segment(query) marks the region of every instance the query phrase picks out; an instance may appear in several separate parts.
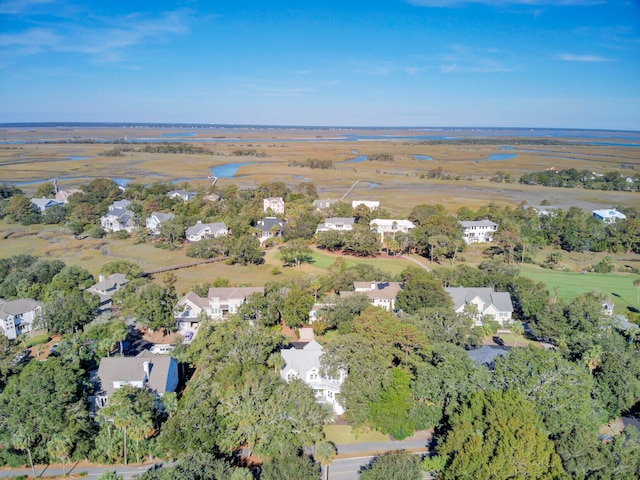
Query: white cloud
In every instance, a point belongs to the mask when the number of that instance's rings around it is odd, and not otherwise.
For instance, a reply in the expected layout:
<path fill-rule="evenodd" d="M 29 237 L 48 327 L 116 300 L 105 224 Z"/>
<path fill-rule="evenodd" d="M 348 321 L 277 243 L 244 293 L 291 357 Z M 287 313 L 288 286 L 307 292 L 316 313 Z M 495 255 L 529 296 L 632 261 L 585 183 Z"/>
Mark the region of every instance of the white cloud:
<path fill-rule="evenodd" d="M 606 62 L 613 61 L 611 59 L 596 55 L 580 55 L 565 53 L 555 56 L 559 60 L 570 62 L 584 62 L 589 63 Z"/>
<path fill-rule="evenodd" d="M 510 72 L 518 70 L 518 67 L 510 64 L 508 60 L 509 55 L 506 53 L 493 48 L 478 48 L 458 44 L 450 47 L 450 52 L 441 57 L 439 69 L 441 73 L 495 73 Z"/>
<path fill-rule="evenodd" d="M 53 0 L 9 0 L 0 2 L 0 14 L 21 14 L 25 13 L 30 12 L 33 8 L 43 4 L 48 4 L 53 2 Z"/>

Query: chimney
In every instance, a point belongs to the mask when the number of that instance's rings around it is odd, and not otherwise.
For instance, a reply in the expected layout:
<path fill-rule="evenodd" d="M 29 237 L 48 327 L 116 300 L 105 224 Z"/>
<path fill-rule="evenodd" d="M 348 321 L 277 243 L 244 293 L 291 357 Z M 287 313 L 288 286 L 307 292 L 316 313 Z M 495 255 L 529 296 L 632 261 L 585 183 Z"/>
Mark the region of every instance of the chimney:
<path fill-rule="evenodd" d="M 150 361 L 146 361 L 143 363 L 143 367 L 145 374 L 145 382 L 149 380 L 150 376 L 151 368 L 151 363 Z"/>
<path fill-rule="evenodd" d="M 373 291 L 377 290 L 377 283 L 372 282 L 371 285 L 371 291 Z"/>

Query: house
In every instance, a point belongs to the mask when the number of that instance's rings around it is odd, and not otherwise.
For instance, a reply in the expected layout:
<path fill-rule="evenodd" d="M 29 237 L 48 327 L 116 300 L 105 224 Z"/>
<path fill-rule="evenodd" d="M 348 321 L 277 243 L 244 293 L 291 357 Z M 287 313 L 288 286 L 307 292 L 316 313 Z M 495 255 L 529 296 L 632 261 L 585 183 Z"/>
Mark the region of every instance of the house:
<path fill-rule="evenodd" d="M 0 298 L 0 327 L 4 335 L 10 340 L 16 339 L 18 335 L 25 334 L 33 330 L 33 323 L 42 312 L 43 305 L 35 300 L 28 298 L 23 298 L 18 300 L 8 301 Z"/>
<path fill-rule="evenodd" d="M 361 205 L 367 206 L 366 207 L 370 210 L 374 210 L 378 209 L 380 205 L 380 201 L 360 200 L 355 200 L 353 201 L 352 202 L 352 208 L 354 209 Z"/>
<path fill-rule="evenodd" d="M 223 236 L 227 236 L 229 234 L 229 230 L 224 222 L 208 223 L 203 223 L 199 220 L 197 224 L 186 229 L 185 234 L 187 240 L 191 242 L 196 242 L 201 240 Z"/>
<path fill-rule="evenodd" d="M 184 202 L 186 202 L 195 198 L 196 196 L 196 192 L 190 192 L 183 190 L 174 190 L 167 192 L 167 196 L 172 199 L 179 199 L 183 201 Z"/>
<path fill-rule="evenodd" d="M 256 227 L 260 232 L 258 235 L 260 242 L 263 242 L 269 238 L 282 235 L 285 221 L 279 218 L 275 217 L 267 217 L 262 219 L 261 219 L 256 222 Z"/>
<path fill-rule="evenodd" d="M 244 302 L 248 296 L 254 293 L 264 294 L 264 287 L 213 287 L 209 289 L 207 298 L 203 298 L 193 292 L 188 293 L 178 301 L 175 310 L 175 318 L 178 330 L 184 330 L 197 329 L 202 317 L 214 320 L 224 320 L 228 315 L 237 313 L 238 309 Z"/>
<path fill-rule="evenodd" d="M 159 227 L 161 224 L 174 218 L 174 213 L 152 212 L 150 216 L 146 218 L 146 228 L 153 234 L 159 234 Z"/>
<path fill-rule="evenodd" d="M 602 313 L 605 315 L 609 316 L 613 316 L 614 310 L 614 303 L 610 301 L 604 301 L 602 304 Z"/>
<path fill-rule="evenodd" d="M 316 231 L 316 233 L 321 232 L 326 232 L 331 230 L 340 231 L 352 231 L 355 220 L 355 217 L 330 217 L 332 218 L 327 218 L 323 224 L 318 224 Z"/>
<path fill-rule="evenodd" d="M 562 210 L 560 207 L 548 205 L 522 205 L 523 210 L 531 209 L 540 217 L 546 216 L 553 217 L 557 216 L 558 211 Z"/>
<path fill-rule="evenodd" d="M 282 197 L 271 197 L 263 199 L 263 211 L 266 213 L 272 213 L 278 215 L 283 215 L 285 210 L 285 206 L 284 201 Z"/>
<path fill-rule="evenodd" d="M 478 221 L 458 221 L 464 230 L 463 235 L 463 239 L 466 244 L 481 243 L 487 243 L 492 241 L 494 235 L 497 230 L 498 225 L 492 221 L 486 220 L 482 220 Z"/>
<path fill-rule="evenodd" d="M 87 292 L 98 295 L 100 299 L 99 307 L 102 311 L 111 308 L 112 298 L 116 291 L 126 285 L 129 281 L 124 274 L 115 273 L 106 278 L 103 274 L 99 274 L 99 282 L 86 289 Z"/>
<path fill-rule="evenodd" d="M 213 202 L 217 202 L 221 201 L 221 197 L 218 195 L 214 193 L 202 197 L 204 198 L 202 199 Z"/>
<path fill-rule="evenodd" d="M 95 379 L 96 388 L 95 401 L 96 406 L 100 408 L 106 406 L 109 398 L 115 391 L 125 385 L 130 385 L 137 388 L 147 388 L 160 397 L 168 392 L 174 392 L 178 384 L 179 377 L 178 372 L 178 363 L 176 359 L 167 355 L 149 356 L 125 357 L 110 357 L 102 358 Z"/>
<path fill-rule="evenodd" d="M 480 287 L 469 288 L 463 287 L 448 287 L 444 289 L 452 299 L 454 310 L 458 313 L 471 313 L 474 319 L 476 326 L 482 326 L 486 320 L 495 320 L 502 326 L 512 321 L 513 306 L 509 292 L 494 292 L 492 288 Z"/>
<path fill-rule="evenodd" d="M 395 233 L 399 232 L 406 233 L 415 228 L 415 226 L 411 221 L 407 220 L 381 219 L 374 219 L 370 221 L 370 226 L 371 230 L 381 235 L 381 240 L 384 241 L 385 234 L 395 237 Z"/>
<path fill-rule="evenodd" d="M 64 203 L 55 199 L 51 199 L 44 197 L 40 198 L 33 198 L 29 201 L 41 212 L 39 213 L 44 213 L 48 209 L 55 206 L 63 206 Z"/>
<path fill-rule="evenodd" d="M 354 282 L 354 291 L 341 291 L 339 296 L 344 297 L 360 293 L 365 295 L 369 298 L 370 302 L 373 306 L 381 307 L 390 312 L 395 312 L 395 305 L 398 292 L 403 289 L 403 284 L 399 282 Z"/>
<path fill-rule="evenodd" d="M 70 189 L 68 190 L 60 190 L 56 193 L 55 198 L 56 200 L 65 203 L 63 204 L 67 204 L 69 200 L 69 197 L 76 193 L 82 194 L 84 193 L 82 190 L 78 189 Z"/>
<path fill-rule="evenodd" d="M 134 213 L 126 208 L 132 203 L 127 200 L 121 200 L 115 202 L 109 206 L 107 214 L 101 217 L 101 225 L 105 231 L 110 232 L 125 231 L 130 232 L 136 229 L 137 223 Z"/>
<path fill-rule="evenodd" d="M 288 382 L 299 379 L 314 390 L 316 400 L 320 403 L 330 404 L 337 416 L 343 414 L 345 410 L 339 399 L 342 384 L 346 376 L 346 371 L 340 370 L 338 378 L 331 378 L 323 377 L 321 370 L 321 357 L 323 353 L 322 346 L 314 340 L 307 343 L 297 343 L 280 351 L 281 355 L 285 363 L 280 372 L 281 378 Z"/>
<path fill-rule="evenodd" d="M 613 208 L 611 209 L 601 209 L 592 211 L 594 217 L 599 220 L 603 221 L 606 224 L 612 224 L 619 220 L 626 220 L 627 216 Z"/>
<path fill-rule="evenodd" d="M 313 206 L 318 210 L 328 210 L 333 204 L 338 202 L 340 200 L 334 199 L 326 199 L 322 200 L 314 200 L 313 202 Z"/>

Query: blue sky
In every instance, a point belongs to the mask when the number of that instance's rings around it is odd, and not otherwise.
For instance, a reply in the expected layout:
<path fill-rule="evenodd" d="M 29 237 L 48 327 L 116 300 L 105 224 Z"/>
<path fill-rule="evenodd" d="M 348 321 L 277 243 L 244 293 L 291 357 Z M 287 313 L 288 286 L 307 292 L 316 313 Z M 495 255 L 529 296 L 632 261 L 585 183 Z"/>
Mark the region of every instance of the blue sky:
<path fill-rule="evenodd" d="M 0 0 L 0 122 L 85 121 L 364 126 L 470 126 L 590 128 L 640 130 L 640 0 L 370 0 L 366 1 L 302 0 L 148 1 Z"/>

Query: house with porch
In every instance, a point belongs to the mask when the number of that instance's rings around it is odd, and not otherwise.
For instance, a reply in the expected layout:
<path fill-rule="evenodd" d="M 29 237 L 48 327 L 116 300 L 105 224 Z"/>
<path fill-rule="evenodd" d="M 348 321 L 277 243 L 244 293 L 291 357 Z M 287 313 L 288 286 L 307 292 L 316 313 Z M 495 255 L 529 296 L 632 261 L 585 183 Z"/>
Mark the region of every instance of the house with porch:
<path fill-rule="evenodd" d="M 121 200 L 115 202 L 109 206 L 107 214 L 101 217 L 101 225 L 105 231 L 109 232 L 126 231 L 129 233 L 137 228 L 137 223 L 134 212 L 127 209 L 131 202 L 128 200 Z"/>
<path fill-rule="evenodd" d="M 331 230 L 338 231 L 351 231 L 355 222 L 355 217 L 329 217 L 331 218 L 326 218 L 324 223 L 317 226 L 316 233 L 322 232 L 326 232 Z"/>
<path fill-rule="evenodd" d="M 322 346 L 314 340 L 307 343 L 297 342 L 281 350 L 281 355 L 284 361 L 284 365 L 280 371 L 281 378 L 288 382 L 299 379 L 313 389 L 317 402 L 327 404 L 331 406 L 335 414 L 340 415 L 346 411 L 340 401 L 341 386 L 346 376 L 346 371 L 341 368 L 337 378 L 323 377 L 321 369 L 321 359 L 323 352 Z"/>
<path fill-rule="evenodd" d="M 201 240 L 223 236 L 227 236 L 229 234 L 229 230 L 224 222 L 204 223 L 198 220 L 197 224 L 186 229 L 185 234 L 186 239 L 191 242 L 196 242 Z"/>
<path fill-rule="evenodd" d="M 448 287 L 444 289 L 452 299 L 454 310 L 458 313 L 470 313 L 473 317 L 476 326 L 482 326 L 486 320 L 494 320 L 498 322 L 500 326 L 504 326 L 512 321 L 513 306 L 509 292 L 494 292 L 492 288 L 484 287 L 475 287 L 471 288 L 461 287 Z"/>
<path fill-rule="evenodd" d="M 463 239 L 466 244 L 481 243 L 490 243 L 493 239 L 494 234 L 497 230 L 498 225 L 490 220 L 481 220 L 479 221 L 458 221 L 464 230 L 463 233 Z"/>
<path fill-rule="evenodd" d="M 146 227 L 149 232 L 153 234 L 158 234 L 160 225 L 165 222 L 172 220 L 174 217 L 174 213 L 152 212 L 150 216 L 146 218 Z"/>
<path fill-rule="evenodd" d="M 167 192 L 167 196 L 172 199 L 179 199 L 183 201 L 184 202 L 186 202 L 195 198 L 197 194 L 195 193 L 197 192 L 190 192 L 183 190 L 174 190 Z"/>
<path fill-rule="evenodd" d="M 391 313 L 396 311 L 395 305 L 398 293 L 404 288 L 402 282 L 354 282 L 354 291 L 340 291 L 340 297 L 345 297 L 357 294 L 363 294 L 369 298 L 371 305 L 383 308 Z"/>
<path fill-rule="evenodd" d="M 20 335 L 25 334 L 33 330 L 33 323 L 42 312 L 43 305 L 41 303 L 29 298 L 24 298 L 10 301 L 0 299 L 0 328 L 5 336 L 10 340 L 16 339 Z"/>
<path fill-rule="evenodd" d="M 174 310 L 176 312 L 174 316 L 178 330 L 194 330 L 198 328 L 200 322 L 203 317 L 216 321 L 224 320 L 228 315 L 237 313 L 238 309 L 245 301 L 248 296 L 255 293 L 264 294 L 264 287 L 211 287 L 208 292 L 207 298 L 203 298 L 193 292 L 188 293 L 178 301 Z"/>
<path fill-rule="evenodd" d="M 284 201 L 282 197 L 271 197 L 263 199 L 263 211 L 266 213 L 271 213 L 277 215 L 283 215 L 285 211 L 285 205 Z"/>
<path fill-rule="evenodd" d="M 256 222 L 256 227 L 259 231 L 258 238 L 261 243 L 270 238 L 278 236 L 282 236 L 285 224 L 285 221 L 279 218 L 275 217 L 268 217 L 261 219 Z"/>
<path fill-rule="evenodd" d="M 141 355 L 134 357 L 106 357 L 101 359 L 97 374 L 94 378 L 95 390 L 95 406 L 101 408 L 107 405 L 109 396 L 124 385 L 128 385 L 138 388 L 145 388 L 155 393 L 159 398 L 168 392 L 174 392 L 178 385 L 179 377 L 177 360 L 169 355 Z"/>
<path fill-rule="evenodd" d="M 376 233 L 381 234 L 381 241 L 384 241 L 384 236 L 387 235 L 394 237 L 397 232 L 407 233 L 416 227 L 410 220 L 382 219 L 377 218 L 370 221 L 370 229 Z"/>

